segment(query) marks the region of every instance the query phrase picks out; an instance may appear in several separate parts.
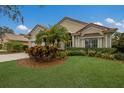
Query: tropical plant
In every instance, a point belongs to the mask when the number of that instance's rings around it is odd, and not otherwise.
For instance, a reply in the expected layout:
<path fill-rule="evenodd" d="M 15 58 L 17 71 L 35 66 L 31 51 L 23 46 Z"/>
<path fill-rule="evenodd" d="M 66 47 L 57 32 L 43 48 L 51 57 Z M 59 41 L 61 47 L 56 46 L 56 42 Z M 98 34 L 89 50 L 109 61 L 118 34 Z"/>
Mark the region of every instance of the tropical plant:
<path fill-rule="evenodd" d="M 55 26 L 51 27 L 50 31 L 51 37 L 51 41 L 52 39 L 53 44 L 56 43 L 57 43 L 58 48 L 61 42 L 62 42 L 66 44 L 67 43 L 69 39 L 69 35 L 66 28 L 62 26 L 58 25 L 53 25 Z"/>
<path fill-rule="evenodd" d="M 23 46 L 24 46 L 21 42 L 15 41 L 10 41 L 6 43 L 5 42 L 5 46 L 8 52 L 19 52 L 23 51 Z"/>
<path fill-rule="evenodd" d="M 92 56 L 92 57 L 96 55 L 96 51 L 90 50 L 88 52 L 88 56 Z"/>
<path fill-rule="evenodd" d="M 116 53 L 114 56 L 115 59 L 124 61 L 124 53 Z"/>
<path fill-rule="evenodd" d="M 113 46 L 113 47 L 117 48 L 119 52 L 124 52 L 124 33 L 122 33 L 116 32 L 113 37 L 113 44 L 112 42 Z"/>
<path fill-rule="evenodd" d="M 57 45 L 57 47 L 59 47 L 61 42 L 65 43 L 66 44 L 69 40 L 69 35 L 65 27 L 59 25 L 55 25 L 53 26 L 49 29 L 45 29 L 41 31 L 39 31 L 39 32 L 36 36 L 36 43 L 38 44 L 42 44 L 42 42 L 44 42 L 46 47 L 46 45 Z"/>
<path fill-rule="evenodd" d="M 49 42 L 50 38 L 49 30 L 45 29 L 40 31 L 39 32 L 36 36 L 36 43 L 38 44 L 42 44 L 44 41 L 46 47 Z"/>
<path fill-rule="evenodd" d="M 29 48 L 27 52 L 29 54 L 30 58 L 32 58 L 36 60 L 40 60 L 47 61 L 51 60 L 55 58 L 64 58 L 65 57 L 67 53 L 65 51 L 61 51 L 55 46 L 35 46 L 30 48 Z"/>

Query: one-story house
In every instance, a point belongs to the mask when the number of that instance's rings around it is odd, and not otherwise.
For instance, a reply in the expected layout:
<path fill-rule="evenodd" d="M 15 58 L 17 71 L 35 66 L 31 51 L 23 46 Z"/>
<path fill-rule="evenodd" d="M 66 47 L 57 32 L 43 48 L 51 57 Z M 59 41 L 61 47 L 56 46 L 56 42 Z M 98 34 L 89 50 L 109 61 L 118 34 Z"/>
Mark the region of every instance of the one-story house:
<path fill-rule="evenodd" d="M 112 28 L 99 25 L 92 23 L 88 23 L 73 19 L 68 17 L 64 17 L 62 20 L 57 23 L 57 24 L 62 26 L 66 28 L 68 32 L 69 33 L 70 33 L 72 38 L 71 39 L 70 45 L 68 46 L 73 47 L 91 48 L 111 48 L 112 46 L 112 35 L 116 30 L 117 32 L 117 28 Z M 30 36 L 30 41 L 31 41 L 33 45 L 35 45 L 34 41 L 35 41 L 36 34 L 41 30 L 45 29 L 47 28 L 41 25 L 36 25 L 29 34 Z"/>
<path fill-rule="evenodd" d="M 2 39 L 2 42 L 5 43 L 11 41 L 18 41 L 22 43 L 24 45 L 28 45 L 29 47 L 29 42 L 28 38 L 23 35 L 19 35 L 7 33 L 5 33 Z"/>

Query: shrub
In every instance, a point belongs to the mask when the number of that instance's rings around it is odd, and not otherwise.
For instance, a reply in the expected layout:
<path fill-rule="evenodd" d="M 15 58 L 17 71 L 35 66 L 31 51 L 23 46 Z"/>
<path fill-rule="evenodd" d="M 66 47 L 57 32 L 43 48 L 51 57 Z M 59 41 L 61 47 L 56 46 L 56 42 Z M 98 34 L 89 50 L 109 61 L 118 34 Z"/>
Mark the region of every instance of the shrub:
<path fill-rule="evenodd" d="M 106 59 L 113 59 L 111 60 L 115 59 L 116 56 L 116 59 L 121 60 L 124 58 L 124 55 L 123 57 L 124 54 L 115 54 L 117 51 L 117 49 L 115 48 L 68 48 L 66 49 L 69 53 L 67 54 L 70 56 L 82 56 L 83 55 L 84 56 L 85 55 L 98 57 Z M 81 52 L 82 51 L 84 52 Z"/>
<path fill-rule="evenodd" d="M 67 54 L 67 52 L 66 51 L 62 51 L 60 50 L 55 46 L 33 46 L 35 47 L 28 48 L 27 53 L 29 54 L 30 58 L 37 59 L 41 59 L 45 61 L 55 58 L 64 58 Z"/>
<path fill-rule="evenodd" d="M 11 41 L 6 43 L 5 42 L 5 46 L 8 52 L 19 52 L 23 51 L 23 44 L 21 42 L 15 41 Z"/>
<path fill-rule="evenodd" d="M 58 53 L 58 56 L 61 58 L 65 58 L 67 55 L 68 54 L 67 51 L 62 51 Z"/>
<path fill-rule="evenodd" d="M 25 52 L 28 48 L 28 45 L 23 45 L 23 49 Z"/>
<path fill-rule="evenodd" d="M 104 53 L 102 53 L 101 56 L 101 58 L 108 59 L 109 59 L 113 60 L 114 58 L 114 54 Z"/>
<path fill-rule="evenodd" d="M 68 51 L 68 56 L 85 56 L 86 54 L 86 52 L 82 50 L 78 50 L 80 51 Z"/>
<path fill-rule="evenodd" d="M 97 57 L 101 57 L 102 52 L 101 54 L 101 52 L 97 52 L 95 56 Z"/>
<path fill-rule="evenodd" d="M 90 50 L 88 52 L 88 56 L 92 56 L 92 57 L 96 55 L 96 51 Z"/>
<path fill-rule="evenodd" d="M 0 49 L 2 49 L 3 45 L 1 43 L 0 45 Z"/>
<path fill-rule="evenodd" d="M 124 53 L 116 53 L 114 56 L 115 59 L 119 60 L 123 60 L 124 62 Z"/>
<path fill-rule="evenodd" d="M 102 53 L 104 53 L 113 54 L 117 52 L 117 49 L 115 48 L 100 48 L 96 49 L 96 50 Z"/>
<path fill-rule="evenodd" d="M 109 57 L 108 53 L 102 53 L 101 56 L 101 58 L 108 59 L 108 55 Z"/>
<path fill-rule="evenodd" d="M 70 48 L 66 48 L 66 50 L 71 51 L 78 51 L 83 50 L 84 51 L 88 51 L 88 48 L 77 48 L 74 47 Z"/>
<path fill-rule="evenodd" d="M 82 50 L 86 52 L 87 54 L 88 52 L 89 51 L 94 51 L 102 53 L 106 53 L 113 54 L 117 52 L 117 49 L 115 48 L 68 48 L 65 50 L 72 51 L 78 51 Z"/>
<path fill-rule="evenodd" d="M 114 60 L 115 58 L 114 59 L 114 54 L 110 54 L 112 55 L 109 55 L 109 59 L 110 59 Z"/>

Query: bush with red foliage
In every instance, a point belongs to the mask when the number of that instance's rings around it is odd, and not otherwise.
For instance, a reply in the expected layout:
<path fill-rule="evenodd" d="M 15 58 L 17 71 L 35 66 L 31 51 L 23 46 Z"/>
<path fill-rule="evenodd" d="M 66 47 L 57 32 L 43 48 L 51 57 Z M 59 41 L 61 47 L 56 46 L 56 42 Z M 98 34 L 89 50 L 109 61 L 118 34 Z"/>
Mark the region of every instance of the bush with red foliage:
<path fill-rule="evenodd" d="M 41 60 L 48 61 L 55 58 L 64 58 L 65 57 L 67 53 L 64 51 L 59 50 L 56 46 L 35 46 L 27 49 L 27 53 L 29 54 L 30 58 L 37 60 Z"/>

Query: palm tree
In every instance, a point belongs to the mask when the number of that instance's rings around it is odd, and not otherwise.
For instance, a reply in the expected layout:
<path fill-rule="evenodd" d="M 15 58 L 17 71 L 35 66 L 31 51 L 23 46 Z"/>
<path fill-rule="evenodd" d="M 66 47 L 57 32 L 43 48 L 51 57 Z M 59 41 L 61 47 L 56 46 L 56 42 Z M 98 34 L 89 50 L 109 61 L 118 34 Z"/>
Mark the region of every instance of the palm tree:
<path fill-rule="evenodd" d="M 40 30 L 38 34 L 36 36 L 36 43 L 38 44 L 42 44 L 42 42 L 44 42 L 46 47 L 47 45 L 49 41 L 48 42 L 49 33 L 47 29 L 43 29 L 45 30 Z"/>
<path fill-rule="evenodd" d="M 62 26 L 58 25 L 54 25 L 52 28 L 51 26 L 50 33 L 51 34 L 53 35 L 53 39 L 55 43 L 57 43 L 58 48 L 61 42 L 66 43 L 68 42 L 69 38 L 69 36 L 66 28 Z"/>
<path fill-rule="evenodd" d="M 42 43 L 42 39 L 45 43 L 45 45 L 50 44 L 55 45 L 56 44 L 58 48 L 61 42 L 66 43 L 68 42 L 69 38 L 69 36 L 66 28 L 62 26 L 58 25 L 55 25 L 53 26 L 48 30 L 46 29 L 44 30 L 39 32 L 36 37 L 36 41 L 39 45 L 40 44 Z"/>
<path fill-rule="evenodd" d="M 117 32 L 115 33 L 114 34 L 112 42 L 112 46 L 118 49 L 119 52 L 124 52 L 124 33 Z"/>

